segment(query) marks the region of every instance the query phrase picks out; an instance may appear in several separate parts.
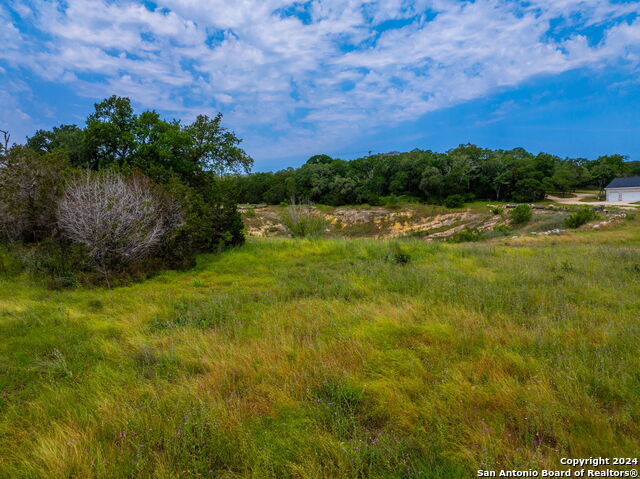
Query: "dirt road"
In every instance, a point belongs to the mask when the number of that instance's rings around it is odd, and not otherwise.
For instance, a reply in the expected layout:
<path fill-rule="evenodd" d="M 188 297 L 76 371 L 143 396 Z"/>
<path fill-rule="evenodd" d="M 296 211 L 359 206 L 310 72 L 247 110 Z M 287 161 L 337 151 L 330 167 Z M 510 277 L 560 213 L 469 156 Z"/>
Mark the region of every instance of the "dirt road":
<path fill-rule="evenodd" d="M 588 193 L 575 193 L 575 196 L 570 198 L 563 198 L 551 195 L 547 195 L 548 199 L 557 203 L 572 205 L 602 206 L 615 206 L 635 208 L 635 206 L 625 202 L 608 201 L 604 201 L 584 202 L 579 200 L 589 197 L 593 197 L 595 195 Z"/>

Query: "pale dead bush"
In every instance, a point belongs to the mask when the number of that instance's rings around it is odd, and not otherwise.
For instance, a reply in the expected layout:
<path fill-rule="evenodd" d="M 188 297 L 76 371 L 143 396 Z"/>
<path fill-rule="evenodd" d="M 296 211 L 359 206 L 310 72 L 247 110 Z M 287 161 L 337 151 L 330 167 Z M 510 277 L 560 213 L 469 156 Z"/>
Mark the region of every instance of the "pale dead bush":
<path fill-rule="evenodd" d="M 161 247 L 183 223 L 183 215 L 177 202 L 162 192 L 148 179 L 141 175 L 126 178 L 114 172 L 99 173 L 87 173 L 83 175 L 66 189 L 58 204 L 58 224 L 64 235 L 71 241 L 85 247 L 89 258 L 95 267 L 107 277 L 110 270 L 131 265 L 148 257 Z"/>

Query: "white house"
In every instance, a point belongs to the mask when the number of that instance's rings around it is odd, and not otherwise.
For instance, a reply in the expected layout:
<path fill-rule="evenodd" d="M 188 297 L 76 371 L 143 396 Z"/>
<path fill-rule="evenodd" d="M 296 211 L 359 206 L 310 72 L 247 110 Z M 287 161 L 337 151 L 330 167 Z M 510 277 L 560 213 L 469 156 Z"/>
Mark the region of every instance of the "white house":
<path fill-rule="evenodd" d="M 631 203 L 640 201 L 640 176 L 635 177 L 619 178 L 614 179 L 605 189 L 607 201 L 624 202 Z"/>

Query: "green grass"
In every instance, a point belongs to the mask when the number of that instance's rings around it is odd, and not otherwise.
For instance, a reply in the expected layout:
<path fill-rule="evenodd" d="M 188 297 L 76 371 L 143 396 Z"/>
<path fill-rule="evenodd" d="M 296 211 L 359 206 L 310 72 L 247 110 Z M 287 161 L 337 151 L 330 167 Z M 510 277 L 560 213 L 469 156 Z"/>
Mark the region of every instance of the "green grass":
<path fill-rule="evenodd" d="M 475 477 L 476 468 L 559 468 L 559 457 L 636 457 L 640 444 L 640 322 L 640 266 L 638 222 L 634 220 L 617 229 L 572 233 L 561 237 L 505 240 L 459 245 L 408 240 L 397 242 L 366 240 L 259 240 L 220 255 L 202 256 L 194 271 L 167 272 L 141 284 L 115 289 L 50 291 L 20 273 L 1 251 L 0 287 L 0 478 L 164 478 L 187 477 L 248 478 L 340 478 Z"/>

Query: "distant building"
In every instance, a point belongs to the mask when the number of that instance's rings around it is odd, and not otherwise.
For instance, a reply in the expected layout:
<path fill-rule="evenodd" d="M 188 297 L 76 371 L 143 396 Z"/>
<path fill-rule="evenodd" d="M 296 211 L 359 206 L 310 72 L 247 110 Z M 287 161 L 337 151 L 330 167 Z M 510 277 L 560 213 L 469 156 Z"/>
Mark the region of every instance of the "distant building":
<path fill-rule="evenodd" d="M 606 200 L 609 201 L 624 202 L 631 203 L 640 201 L 640 176 L 634 176 L 636 177 L 618 178 L 614 179 L 605 189 L 606 193 Z"/>

